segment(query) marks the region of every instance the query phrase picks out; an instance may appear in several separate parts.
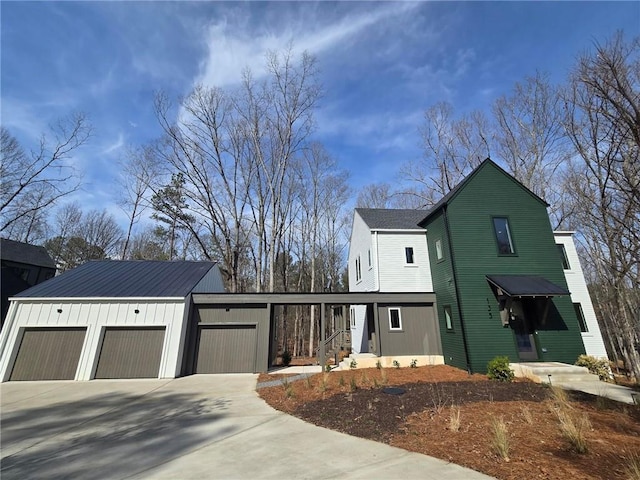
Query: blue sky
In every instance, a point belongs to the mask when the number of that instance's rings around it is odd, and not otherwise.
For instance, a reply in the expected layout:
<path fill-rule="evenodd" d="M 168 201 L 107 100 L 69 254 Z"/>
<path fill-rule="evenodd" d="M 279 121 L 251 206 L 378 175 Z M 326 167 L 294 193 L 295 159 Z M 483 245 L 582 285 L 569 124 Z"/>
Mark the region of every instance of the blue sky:
<path fill-rule="evenodd" d="M 261 75 L 265 51 L 283 49 L 292 41 L 296 50 L 307 50 L 317 57 L 325 92 L 316 115 L 317 128 L 314 135 L 351 174 L 350 182 L 355 191 L 364 184 L 393 179 L 400 164 L 421 157 L 418 131 L 424 110 L 438 101 L 449 101 L 458 112 L 489 108 L 495 97 L 508 92 L 514 82 L 538 70 L 547 71 L 555 82 L 564 80 L 577 54 L 622 28 L 628 36 L 640 34 L 640 2 L 489 2 L 386 2 L 249 2 L 1 2 L 1 121 L 28 149 L 55 119 L 77 110 L 87 113 L 95 130 L 92 138 L 77 154 L 73 162 L 84 172 L 84 188 L 74 197 L 87 207 L 106 207 L 117 213 L 114 178 L 127 145 L 139 145 L 161 134 L 152 107 L 154 91 L 164 90 L 174 97 L 186 94 L 196 83 L 234 87 L 244 66 Z"/>

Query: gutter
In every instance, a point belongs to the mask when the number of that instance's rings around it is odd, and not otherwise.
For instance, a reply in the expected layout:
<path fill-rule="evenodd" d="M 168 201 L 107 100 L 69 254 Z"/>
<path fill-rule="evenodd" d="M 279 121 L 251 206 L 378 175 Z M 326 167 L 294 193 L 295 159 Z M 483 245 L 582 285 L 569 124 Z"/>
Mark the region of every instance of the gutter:
<path fill-rule="evenodd" d="M 467 369 L 468 373 L 472 374 L 471 364 L 469 355 L 467 339 L 465 327 L 463 310 L 461 304 L 456 270 L 456 266 L 453 247 L 451 239 L 451 235 L 447 213 L 447 206 L 445 205 L 443 209 L 443 214 L 447 235 L 449 250 L 451 258 L 453 278 L 456 296 L 456 302 L 458 305 L 458 309 L 460 316 L 460 322 Z"/>

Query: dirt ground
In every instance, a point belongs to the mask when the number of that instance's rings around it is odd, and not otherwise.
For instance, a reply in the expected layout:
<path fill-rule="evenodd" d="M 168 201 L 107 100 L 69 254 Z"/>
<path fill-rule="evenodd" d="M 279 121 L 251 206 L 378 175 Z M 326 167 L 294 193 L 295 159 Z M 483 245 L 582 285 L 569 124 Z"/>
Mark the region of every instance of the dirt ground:
<path fill-rule="evenodd" d="M 259 390 L 259 395 L 275 408 L 317 425 L 429 455 L 459 464 L 501 479 L 621 479 L 630 478 L 627 470 L 633 458 L 637 459 L 640 472 L 640 407 L 625 405 L 584 394 L 572 393 L 565 399 L 549 387 L 526 381 L 507 383 L 490 381 L 483 375 L 469 375 L 465 372 L 448 366 L 390 369 L 366 369 L 318 374 L 308 379 Z M 587 447 L 587 453 L 578 453 L 560 429 L 560 418 L 580 419 L 586 416 L 588 422 L 582 435 Z M 506 460 L 500 456 L 492 445 L 494 438 L 493 428 L 496 420 L 502 420 L 506 426 L 509 447 Z"/>

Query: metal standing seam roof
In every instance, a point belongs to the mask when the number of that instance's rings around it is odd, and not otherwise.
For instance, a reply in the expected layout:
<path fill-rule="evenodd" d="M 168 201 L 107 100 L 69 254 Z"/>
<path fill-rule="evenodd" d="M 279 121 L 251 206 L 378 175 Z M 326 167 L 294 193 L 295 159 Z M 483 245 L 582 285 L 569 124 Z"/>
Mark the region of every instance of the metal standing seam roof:
<path fill-rule="evenodd" d="M 125 261 L 107 260 L 105 261 L 91 261 L 35 286 L 16 295 L 17 298 L 81 298 L 104 297 L 185 297 L 204 279 L 210 285 L 219 284 L 218 292 L 224 292 L 218 268 L 214 262 L 180 261 Z M 209 277 L 215 277 L 211 282 Z"/>
<path fill-rule="evenodd" d="M 542 277 L 533 275 L 487 275 L 486 277 L 489 282 L 502 290 L 507 295 L 513 297 L 539 297 L 562 296 L 571 295 L 568 290 L 549 281 Z"/>
<path fill-rule="evenodd" d="M 31 265 L 45 267 L 55 269 L 56 265 L 44 247 L 29 244 L 8 239 L 0 238 L 0 258 L 4 260 Z"/>
<path fill-rule="evenodd" d="M 408 209 L 381 209 L 355 208 L 357 212 L 370 229 L 391 230 L 424 230 L 424 228 L 419 226 L 418 222 L 422 220 L 429 211 L 424 210 Z"/>

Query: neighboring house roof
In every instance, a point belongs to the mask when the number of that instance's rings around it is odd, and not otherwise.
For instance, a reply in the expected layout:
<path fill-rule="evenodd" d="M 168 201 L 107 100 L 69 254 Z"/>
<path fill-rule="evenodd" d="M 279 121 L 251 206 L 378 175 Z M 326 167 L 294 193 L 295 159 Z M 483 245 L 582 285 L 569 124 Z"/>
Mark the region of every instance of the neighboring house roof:
<path fill-rule="evenodd" d="M 528 275 L 487 275 L 487 280 L 492 284 L 499 288 L 507 295 L 513 297 L 535 297 L 564 296 L 571 295 L 568 290 L 551 282 L 540 276 Z"/>
<path fill-rule="evenodd" d="M 0 238 L 0 258 L 3 260 L 37 266 L 55 269 L 56 267 L 55 263 L 49 255 L 45 248 L 41 246 L 37 246 L 8 239 Z"/>
<path fill-rule="evenodd" d="M 425 230 L 417 224 L 419 223 L 428 212 L 424 210 L 406 209 L 378 209 L 356 208 L 356 211 L 371 230 Z"/>
<path fill-rule="evenodd" d="M 215 263 L 209 262 L 175 261 L 124 261 L 106 260 L 104 261 L 91 261 L 22 292 L 15 296 L 19 298 L 26 297 L 34 298 L 49 297 L 55 298 L 130 297 L 185 297 L 194 290 L 216 293 L 224 292 L 221 274 Z"/>
<path fill-rule="evenodd" d="M 478 172 L 489 165 L 494 167 L 523 188 L 527 192 L 540 202 L 547 207 L 549 206 L 546 201 L 535 194 L 510 174 L 503 169 L 489 158 L 487 158 L 469 174 L 438 202 L 433 206 L 419 222 L 420 225 L 424 225 L 429 218 L 454 199 L 471 180 L 476 176 Z"/>

